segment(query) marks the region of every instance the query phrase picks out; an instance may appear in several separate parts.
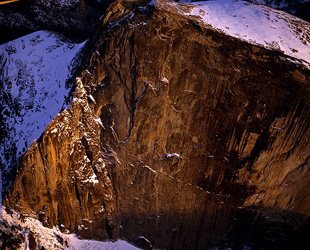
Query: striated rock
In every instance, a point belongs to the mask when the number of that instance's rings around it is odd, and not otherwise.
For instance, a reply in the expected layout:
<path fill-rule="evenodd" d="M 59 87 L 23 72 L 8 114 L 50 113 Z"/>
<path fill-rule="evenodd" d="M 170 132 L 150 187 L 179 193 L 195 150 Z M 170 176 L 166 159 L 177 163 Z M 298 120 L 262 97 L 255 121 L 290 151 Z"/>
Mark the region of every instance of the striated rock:
<path fill-rule="evenodd" d="M 82 237 L 102 240 L 124 238 L 146 249 L 205 249 L 217 245 L 228 246 L 237 241 L 240 246 L 275 248 L 285 244 L 286 240 L 295 241 L 294 237 L 308 225 L 309 209 L 309 117 L 309 71 L 286 59 L 281 52 L 268 50 L 233 38 L 198 23 L 195 17 L 184 17 L 161 1 L 152 2 L 118 1 L 111 5 L 106 16 L 88 43 L 88 48 L 91 53 L 87 67 L 76 81 L 76 92 L 72 105 L 56 117 L 48 126 L 40 139 L 34 142 L 23 158 L 21 166 L 5 200 L 5 205 L 40 219 L 47 227 L 57 225 L 64 230 L 75 231 Z M 286 228 L 281 236 L 274 234 L 279 228 Z M 180 3 L 179 8 L 191 8 Z M 245 238 L 242 230 L 248 229 Z"/>

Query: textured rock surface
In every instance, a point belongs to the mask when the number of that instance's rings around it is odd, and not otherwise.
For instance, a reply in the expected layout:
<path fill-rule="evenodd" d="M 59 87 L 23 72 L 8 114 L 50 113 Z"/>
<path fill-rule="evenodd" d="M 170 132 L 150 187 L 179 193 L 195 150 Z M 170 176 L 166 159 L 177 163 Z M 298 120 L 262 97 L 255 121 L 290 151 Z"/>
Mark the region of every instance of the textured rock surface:
<path fill-rule="evenodd" d="M 110 222 L 107 216 L 113 212 L 113 204 L 111 184 L 106 172 L 100 150 L 100 121 L 95 119 L 89 107 L 86 94 L 83 88 L 78 88 L 76 94 L 74 101 L 70 108 L 57 116 L 47 129 L 39 141 L 34 142 L 31 148 L 24 157 L 22 171 L 18 174 L 21 178 L 21 182 L 17 183 L 15 187 L 18 193 L 13 196 L 19 200 L 17 204 L 21 205 L 21 211 L 28 212 L 35 211 L 37 216 L 46 226 L 59 225 L 63 224 L 65 228 L 71 231 L 78 229 L 83 234 L 85 224 L 92 234 L 87 236 L 92 238 L 97 236 L 103 239 L 108 239 L 106 226 L 106 222 Z M 92 223 L 96 226 L 96 230 L 92 230 Z M 29 204 L 25 207 L 23 204 Z"/>
<path fill-rule="evenodd" d="M 17 210 L 39 218 L 48 226 L 58 225 L 65 230 L 78 232 L 82 237 L 106 240 L 123 237 L 144 248 L 203 249 L 216 245 L 227 234 L 227 240 L 236 241 L 234 236 L 239 233 L 238 244 L 257 244 L 253 247 L 275 247 L 292 240 L 307 225 L 310 212 L 308 199 L 309 191 L 309 72 L 284 59 L 281 54 L 242 42 L 197 24 L 195 19 L 178 15 L 159 0 L 156 5 L 130 1 L 120 1 L 113 4 L 105 18 L 88 44 L 91 54 L 87 68 L 76 81 L 77 88 L 73 104 L 54 119 L 39 140 L 35 141 L 24 157 L 16 179 L 6 197 L 5 204 Z M 245 237 L 241 237 L 242 230 L 248 229 Z"/>

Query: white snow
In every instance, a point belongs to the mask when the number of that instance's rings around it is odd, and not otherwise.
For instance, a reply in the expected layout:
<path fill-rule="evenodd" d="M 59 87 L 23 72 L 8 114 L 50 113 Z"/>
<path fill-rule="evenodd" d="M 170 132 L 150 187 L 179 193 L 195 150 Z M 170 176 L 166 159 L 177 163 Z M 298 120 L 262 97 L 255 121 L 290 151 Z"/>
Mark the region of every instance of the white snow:
<path fill-rule="evenodd" d="M 21 233 L 27 236 L 30 231 L 32 231 L 38 245 L 47 249 L 54 249 L 83 250 L 97 250 L 101 249 L 114 250 L 138 250 L 140 249 L 130 244 L 124 240 L 118 240 L 114 242 L 105 242 L 90 240 L 83 240 L 79 239 L 75 234 L 68 234 L 62 233 L 56 226 L 52 229 L 44 227 L 41 222 L 33 218 L 25 218 L 23 221 L 19 219 L 19 215 L 13 211 L 12 215 L 8 214 L 0 204 L 0 221 L 5 221 L 9 225 L 20 225 L 23 231 Z M 17 250 L 22 250 L 27 249 L 28 241 L 27 237 L 25 237 L 25 243 L 21 244 L 20 248 Z M 62 243 L 58 240 L 62 237 Z M 1 238 L 0 240 L 0 247 L 1 245 Z"/>
<path fill-rule="evenodd" d="M 152 243 L 148 240 L 148 239 L 143 236 L 139 236 L 138 239 L 142 239 L 150 244 Z"/>
<path fill-rule="evenodd" d="M 180 157 L 180 154 L 176 153 L 170 153 L 172 154 L 168 154 L 165 156 L 169 158 L 170 157 L 177 156 L 175 157 Z"/>
<path fill-rule="evenodd" d="M 215 29 L 226 34 L 253 44 L 262 46 L 274 50 L 279 50 L 292 57 L 302 60 L 304 65 L 310 68 L 310 25 L 308 22 L 279 10 L 276 10 L 266 6 L 251 3 L 239 0 L 220 0 L 214 1 L 197 2 L 188 4 L 169 2 L 166 3 L 184 15 L 197 17 L 206 25 L 210 25 Z M 182 8 L 185 4 L 187 8 Z"/>
<path fill-rule="evenodd" d="M 93 103 L 97 103 L 96 102 L 94 98 L 90 93 L 88 96 Z"/>
<path fill-rule="evenodd" d="M 52 130 L 51 133 L 57 133 L 58 129 L 56 128 Z"/>
<path fill-rule="evenodd" d="M 176 153 L 169 153 L 165 155 L 160 159 L 162 160 L 168 158 L 175 157 L 179 158 L 182 156 L 180 154 Z"/>
<path fill-rule="evenodd" d="M 93 183 L 93 185 L 98 184 L 96 183 L 100 183 L 99 182 L 96 175 L 94 173 L 93 175 L 89 177 L 89 178 L 82 181 L 84 184 L 86 182 Z"/>
<path fill-rule="evenodd" d="M 65 82 L 70 76 L 71 65 L 70 64 L 72 60 L 84 43 L 77 45 L 69 44 L 64 42 L 54 33 L 43 31 L 39 31 L 0 46 L 0 53 L 7 61 L 4 65 L 2 78 L 6 84 L 11 83 L 12 87 L 6 86 L 7 92 L 11 93 L 13 98 L 21 104 L 20 117 L 16 118 L 14 139 L 16 139 L 17 147 L 17 151 L 21 152 L 27 141 L 29 145 L 41 135 L 47 125 L 59 112 L 64 103 L 65 98 L 68 96 L 70 89 L 65 87 Z"/>
<path fill-rule="evenodd" d="M 169 84 L 169 80 L 165 77 L 163 77 L 159 80 L 167 84 L 168 82 Z"/>
<path fill-rule="evenodd" d="M 146 165 L 142 166 L 142 168 L 146 168 L 150 170 L 151 172 L 156 173 L 156 171 L 150 167 Z"/>
<path fill-rule="evenodd" d="M 69 239 L 70 239 L 71 244 L 75 247 L 71 249 L 82 250 L 98 250 L 102 249 L 113 250 L 136 250 L 141 249 L 134 246 L 123 240 L 118 240 L 115 242 L 103 242 L 88 240 L 81 240 L 77 238 L 77 237 L 72 235 Z"/>
<path fill-rule="evenodd" d="M 40 137 L 46 127 L 59 112 L 64 105 L 65 98 L 68 96 L 70 89 L 65 86 L 66 81 L 71 75 L 72 66 L 73 60 L 85 43 L 77 44 L 72 44 L 64 41 L 62 37 L 54 33 L 46 31 L 39 31 L 6 43 L 0 46 L 0 66 L 2 70 L 0 77 L 0 81 L 4 82 L 3 91 L 12 97 L 12 102 L 17 104 L 18 112 L 14 112 L 11 103 L 7 102 L 7 111 L 2 113 L 7 129 L 10 131 L 4 143 L 0 145 L 0 161 L 6 166 L 10 165 L 3 156 L 5 151 L 10 148 L 15 144 L 17 148 L 17 155 L 21 155 L 26 149 L 30 147 L 33 141 Z"/>

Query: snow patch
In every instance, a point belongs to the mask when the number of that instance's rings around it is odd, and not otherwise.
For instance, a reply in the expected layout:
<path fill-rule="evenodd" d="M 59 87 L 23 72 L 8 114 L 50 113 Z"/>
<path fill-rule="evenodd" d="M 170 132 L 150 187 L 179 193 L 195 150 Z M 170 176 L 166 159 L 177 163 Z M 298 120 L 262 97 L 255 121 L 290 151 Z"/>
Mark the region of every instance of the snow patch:
<path fill-rule="evenodd" d="M 87 179 L 82 181 L 83 183 L 87 182 L 95 184 L 99 183 L 99 182 L 96 175 L 94 173 L 92 176 Z"/>
<path fill-rule="evenodd" d="M 183 15 L 196 17 L 206 25 L 211 26 L 215 29 L 230 36 L 243 40 L 252 44 L 262 46 L 268 49 L 281 51 L 287 55 L 301 60 L 306 67 L 310 68 L 310 23 L 299 18 L 282 11 L 273 9 L 269 7 L 250 3 L 246 1 L 236 0 L 219 0 L 215 1 L 209 1 L 197 2 L 188 4 L 171 2 L 164 4 L 172 7 Z"/>
<path fill-rule="evenodd" d="M 94 98 L 90 93 L 88 96 L 88 97 L 92 102 L 96 104 L 96 102 Z"/>
<path fill-rule="evenodd" d="M 168 158 L 176 157 L 179 158 L 181 157 L 181 154 L 175 153 L 170 153 L 165 155 L 160 159 L 162 160 Z"/>
<path fill-rule="evenodd" d="M 57 133 L 58 129 L 57 131 L 57 128 L 54 129 L 50 132 L 53 133 Z"/>
<path fill-rule="evenodd" d="M 146 168 L 150 170 L 151 172 L 156 173 L 156 171 L 148 166 L 146 165 L 145 165 L 141 167 Z"/>
<path fill-rule="evenodd" d="M 162 77 L 160 80 L 160 81 L 165 83 L 168 84 L 169 82 L 169 81 L 166 77 Z"/>
<path fill-rule="evenodd" d="M 0 93 L 0 106 L 2 110 L 0 117 L 5 130 L 8 134 L 0 142 L 0 166 L 2 166 L 2 171 L 11 172 L 8 168 L 14 159 L 22 155 L 31 145 L 42 134 L 46 127 L 65 105 L 64 103 L 70 92 L 71 86 L 66 87 L 66 80 L 72 77 L 73 63 L 81 48 L 84 46 L 85 42 L 80 44 L 73 44 L 66 41 L 60 36 L 55 33 L 46 31 L 39 31 L 9 42 L 0 46 L 0 66 L 1 70 L 0 79 L 1 88 Z M 16 155 L 5 155 L 15 147 L 16 145 Z"/>
<path fill-rule="evenodd" d="M 91 240 L 84 240 L 78 239 L 75 234 L 67 234 L 63 233 L 56 227 L 52 228 L 52 229 L 44 227 L 41 222 L 33 218 L 25 218 L 22 220 L 20 220 L 19 216 L 16 212 L 12 211 L 12 214 L 8 214 L 0 204 L 0 221 L 4 222 L 11 227 L 11 225 L 19 225 L 24 230 L 20 232 L 24 234 L 25 242 L 21 244 L 19 250 L 29 249 L 28 246 L 28 238 L 27 236 L 30 231 L 32 232 L 36 240 L 36 242 L 40 247 L 44 247 L 46 249 L 57 249 L 80 250 L 93 250 L 97 249 L 118 250 L 124 249 L 129 250 L 137 250 L 141 249 L 134 246 L 123 240 L 118 240 L 114 242 L 103 242 Z M 90 222 L 92 220 L 87 220 Z"/>

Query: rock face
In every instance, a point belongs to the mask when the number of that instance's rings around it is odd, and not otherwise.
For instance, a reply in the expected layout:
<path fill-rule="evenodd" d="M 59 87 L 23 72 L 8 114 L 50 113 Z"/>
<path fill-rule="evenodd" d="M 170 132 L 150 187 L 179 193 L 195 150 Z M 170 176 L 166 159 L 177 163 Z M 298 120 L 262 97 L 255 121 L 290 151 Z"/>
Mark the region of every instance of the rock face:
<path fill-rule="evenodd" d="M 59 225 L 64 231 L 76 232 L 82 237 L 102 240 L 124 238 L 146 249 L 154 248 L 167 249 L 204 249 L 215 246 L 244 246 L 276 248 L 295 240 L 295 235 L 303 231 L 308 222 L 309 210 L 309 154 L 309 71 L 286 60 L 280 52 L 267 50 L 224 35 L 207 27 L 199 25 L 194 17 L 183 17 L 160 1 L 152 2 L 118 1 L 110 6 L 106 16 L 87 45 L 91 52 L 87 67 L 76 81 L 76 92 L 72 105 L 56 117 L 48 126 L 39 140 L 35 141 L 24 156 L 16 178 L 5 199 L 5 205 L 40 219 L 47 226 Z M 180 4 L 179 8 L 190 8 Z"/>

